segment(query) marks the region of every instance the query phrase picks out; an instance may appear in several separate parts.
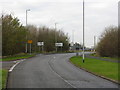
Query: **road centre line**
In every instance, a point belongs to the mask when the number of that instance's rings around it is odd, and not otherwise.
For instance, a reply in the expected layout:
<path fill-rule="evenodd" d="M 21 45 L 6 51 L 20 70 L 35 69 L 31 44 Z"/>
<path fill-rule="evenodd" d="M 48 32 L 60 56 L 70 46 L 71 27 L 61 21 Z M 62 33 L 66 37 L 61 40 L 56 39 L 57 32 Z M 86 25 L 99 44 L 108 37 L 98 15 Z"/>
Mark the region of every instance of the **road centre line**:
<path fill-rule="evenodd" d="M 74 86 L 66 80 L 56 72 L 54 71 L 50 63 L 51 60 L 49 60 L 48 63 L 51 70 L 60 78 L 69 85 L 74 88 L 78 88 Z"/>

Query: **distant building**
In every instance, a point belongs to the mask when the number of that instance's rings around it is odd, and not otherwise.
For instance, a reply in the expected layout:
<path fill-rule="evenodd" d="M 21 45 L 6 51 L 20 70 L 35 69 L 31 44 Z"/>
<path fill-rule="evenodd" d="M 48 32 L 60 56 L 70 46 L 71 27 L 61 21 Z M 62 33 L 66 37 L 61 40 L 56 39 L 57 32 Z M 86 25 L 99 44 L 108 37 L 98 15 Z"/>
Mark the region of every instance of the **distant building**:
<path fill-rule="evenodd" d="M 73 41 L 70 46 L 70 50 L 74 51 L 78 50 L 82 50 L 82 45 L 78 44 L 80 43 L 75 43 L 74 45 Z"/>

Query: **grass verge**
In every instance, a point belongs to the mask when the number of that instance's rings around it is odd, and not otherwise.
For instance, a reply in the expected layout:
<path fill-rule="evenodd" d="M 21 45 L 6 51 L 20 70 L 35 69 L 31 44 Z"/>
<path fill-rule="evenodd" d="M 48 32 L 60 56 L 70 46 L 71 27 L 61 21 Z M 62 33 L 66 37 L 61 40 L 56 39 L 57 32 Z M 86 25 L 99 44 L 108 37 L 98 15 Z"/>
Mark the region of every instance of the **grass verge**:
<path fill-rule="evenodd" d="M 95 59 L 89 58 L 85 58 L 85 63 L 82 62 L 82 57 L 78 56 L 75 56 L 70 58 L 70 62 L 71 62 L 77 66 L 85 69 L 98 75 L 104 76 L 111 79 L 118 81 L 118 63 L 116 63 L 105 61 Z"/>
<path fill-rule="evenodd" d="M 29 58 L 35 56 L 35 54 L 17 54 L 19 55 L 8 56 L 1 59 L 0 60 L 1 61 L 9 61 L 21 59 Z"/>
<path fill-rule="evenodd" d="M 9 71 L 5 69 L 1 69 L 0 72 L 0 89 L 7 87 L 6 86 L 7 78 L 8 72 Z"/>

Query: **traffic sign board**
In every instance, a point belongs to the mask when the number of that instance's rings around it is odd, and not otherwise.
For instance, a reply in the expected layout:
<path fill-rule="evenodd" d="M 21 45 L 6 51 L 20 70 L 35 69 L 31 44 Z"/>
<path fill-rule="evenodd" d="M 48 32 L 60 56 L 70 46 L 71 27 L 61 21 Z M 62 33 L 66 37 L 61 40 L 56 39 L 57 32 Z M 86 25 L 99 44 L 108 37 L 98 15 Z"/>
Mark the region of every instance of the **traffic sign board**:
<path fill-rule="evenodd" d="M 55 46 L 59 46 L 62 47 L 63 45 L 63 43 L 55 43 Z"/>
<path fill-rule="evenodd" d="M 44 44 L 44 42 L 37 42 L 38 47 L 39 46 L 43 46 Z"/>
<path fill-rule="evenodd" d="M 28 40 L 28 43 L 32 43 L 33 41 L 32 40 Z"/>

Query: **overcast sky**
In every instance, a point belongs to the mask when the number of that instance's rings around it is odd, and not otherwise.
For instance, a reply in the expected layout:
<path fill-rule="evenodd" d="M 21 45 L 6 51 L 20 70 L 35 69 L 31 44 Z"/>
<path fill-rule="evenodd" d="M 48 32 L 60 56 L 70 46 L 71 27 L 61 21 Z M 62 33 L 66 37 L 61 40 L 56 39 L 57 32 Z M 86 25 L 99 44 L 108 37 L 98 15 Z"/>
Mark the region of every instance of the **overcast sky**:
<path fill-rule="evenodd" d="M 67 32 L 69 36 L 71 41 L 72 41 L 72 30 L 74 33 L 74 42 L 77 42 L 82 43 L 82 36 L 83 26 L 82 28 L 83 23 L 82 22 L 83 18 L 82 14 L 83 14 L 82 8 L 83 8 L 82 4 L 82 0 L 0 0 L 0 11 L 7 14 L 13 14 L 14 16 L 19 18 L 21 23 L 24 25 L 25 25 L 25 13 L 26 9 L 30 9 L 30 11 L 28 13 L 28 24 L 33 24 L 37 26 L 47 26 L 51 28 L 54 28 L 54 23 L 56 22 L 58 23 L 57 26 L 58 29 L 62 29 L 66 34 Z M 118 24 L 118 1 L 120 0 L 85 0 L 85 46 L 90 47 L 94 45 L 94 44 L 93 40 L 95 35 L 97 38 L 98 39 L 100 35 L 104 30 L 104 28 L 110 26 L 110 25 L 114 25 L 117 26 Z"/>

